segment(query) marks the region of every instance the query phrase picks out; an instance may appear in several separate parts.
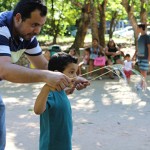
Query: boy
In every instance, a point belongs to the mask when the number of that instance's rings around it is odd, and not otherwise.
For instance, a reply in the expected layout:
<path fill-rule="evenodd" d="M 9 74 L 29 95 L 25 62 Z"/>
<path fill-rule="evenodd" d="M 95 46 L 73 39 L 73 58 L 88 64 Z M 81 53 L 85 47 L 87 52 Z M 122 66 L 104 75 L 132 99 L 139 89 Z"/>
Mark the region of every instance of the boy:
<path fill-rule="evenodd" d="M 79 75 L 82 75 L 81 69 L 83 65 L 89 65 L 90 55 L 90 48 L 86 48 L 85 50 L 84 48 L 83 60 L 79 63 L 78 67 L 79 67 L 78 71 L 79 69 Z"/>
<path fill-rule="evenodd" d="M 71 150 L 72 148 L 71 140 L 72 134 L 72 115 L 70 103 L 66 94 L 68 94 L 72 93 L 76 87 L 76 84 L 75 86 L 73 81 L 72 83 L 72 87 L 68 88 L 67 92 L 63 91 L 65 90 L 59 91 L 53 91 L 49 85 L 45 84 L 42 89 L 36 100 L 34 108 L 34 112 L 37 114 L 40 114 L 40 144 L 39 149 L 42 150 Z M 54 71 L 58 71 L 63 73 L 67 76 L 72 79 L 72 82 L 76 77 L 76 73 L 78 69 L 77 59 L 74 57 L 68 54 L 63 52 L 59 52 L 59 53 L 53 55 L 49 61 L 48 70 Z"/>
<path fill-rule="evenodd" d="M 124 67 L 124 72 L 126 76 L 128 84 L 130 81 L 130 77 L 132 73 L 133 64 L 132 63 L 130 56 L 130 54 L 126 54 L 125 56 Z"/>

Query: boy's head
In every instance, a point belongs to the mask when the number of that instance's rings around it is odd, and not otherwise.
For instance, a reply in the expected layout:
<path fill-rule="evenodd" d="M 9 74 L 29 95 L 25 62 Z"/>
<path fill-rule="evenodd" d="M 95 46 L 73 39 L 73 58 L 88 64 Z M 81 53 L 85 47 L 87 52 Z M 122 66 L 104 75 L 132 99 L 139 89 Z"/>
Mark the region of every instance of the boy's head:
<path fill-rule="evenodd" d="M 130 54 L 126 54 L 125 57 L 126 60 L 130 60 Z"/>
<path fill-rule="evenodd" d="M 77 58 L 66 53 L 62 52 L 57 52 L 59 53 L 54 54 L 49 61 L 48 68 L 48 70 L 53 71 L 58 71 L 63 73 L 69 77 L 71 78 L 76 77 L 76 73 L 78 69 L 77 60 L 78 62 Z"/>

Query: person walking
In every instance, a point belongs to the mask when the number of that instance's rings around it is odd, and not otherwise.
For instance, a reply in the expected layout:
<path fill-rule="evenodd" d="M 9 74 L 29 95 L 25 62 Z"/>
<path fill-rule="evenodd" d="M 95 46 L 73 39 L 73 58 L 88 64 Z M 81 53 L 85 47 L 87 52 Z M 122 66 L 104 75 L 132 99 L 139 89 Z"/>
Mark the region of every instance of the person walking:
<path fill-rule="evenodd" d="M 150 37 L 148 34 L 147 36 L 146 29 L 146 25 L 141 23 L 141 25 L 140 23 L 137 27 L 137 31 L 139 35 L 137 42 L 137 47 L 134 55 L 133 56 L 132 60 L 136 60 L 134 59 L 137 58 L 139 69 L 141 74 L 144 78 L 146 81 L 147 75 L 147 71 L 149 70 L 150 54 Z M 142 87 L 146 85 L 143 85 L 143 82 L 141 82 L 141 87 L 144 88 Z"/>
<path fill-rule="evenodd" d="M 0 80 L 6 80 L 15 83 L 29 83 L 42 82 L 46 83 L 54 90 L 60 91 L 70 85 L 71 79 L 64 74 L 59 72 L 48 71 L 48 62 L 43 55 L 40 47 L 36 37 L 40 32 L 42 27 L 46 21 L 47 7 L 43 4 L 42 0 L 20 0 L 17 4 L 13 11 L 1 12 L 0 15 L 0 73 Z M 0 150 L 5 150 L 6 138 L 5 114 L 5 106 L 3 102 L 1 95 L 0 98 Z M 36 69 L 25 68 L 25 67 L 15 64 L 20 58 L 23 53 L 27 56 L 28 60 L 34 65 Z M 76 89 L 80 90 L 86 87 L 89 83 L 85 78 L 78 77 L 76 81 Z"/>

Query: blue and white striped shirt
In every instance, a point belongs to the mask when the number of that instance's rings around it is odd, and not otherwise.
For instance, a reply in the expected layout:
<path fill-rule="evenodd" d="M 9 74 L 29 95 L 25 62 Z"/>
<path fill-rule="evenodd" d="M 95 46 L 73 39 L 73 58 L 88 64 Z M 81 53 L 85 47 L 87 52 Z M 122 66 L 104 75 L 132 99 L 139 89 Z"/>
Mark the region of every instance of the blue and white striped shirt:
<path fill-rule="evenodd" d="M 34 37 L 30 40 L 25 40 L 20 37 L 19 43 L 15 44 L 17 43 L 13 40 L 12 34 L 12 30 L 13 12 L 11 11 L 7 11 L 9 12 L 4 12 L 0 13 L 0 56 L 10 56 L 11 58 L 12 63 L 16 63 L 19 59 L 23 53 L 24 53 L 31 56 L 39 55 L 43 52 L 42 51 L 36 38 L 37 37 Z"/>

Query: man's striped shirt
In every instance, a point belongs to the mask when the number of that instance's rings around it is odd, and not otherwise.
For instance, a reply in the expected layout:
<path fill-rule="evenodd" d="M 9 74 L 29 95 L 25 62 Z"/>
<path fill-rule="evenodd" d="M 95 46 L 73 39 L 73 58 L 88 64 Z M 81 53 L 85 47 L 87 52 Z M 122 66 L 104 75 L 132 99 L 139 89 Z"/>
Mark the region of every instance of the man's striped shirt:
<path fill-rule="evenodd" d="M 24 39 L 20 37 L 19 43 L 16 43 L 14 39 L 13 40 L 12 31 L 13 13 L 12 11 L 7 11 L 9 12 L 4 12 L 0 13 L 0 56 L 10 56 L 11 58 L 12 63 L 16 63 L 24 52 L 27 55 L 34 56 L 39 55 L 43 52 L 42 51 L 36 38 L 37 37 L 34 37 L 30 40 L 24 40 Z"/>

